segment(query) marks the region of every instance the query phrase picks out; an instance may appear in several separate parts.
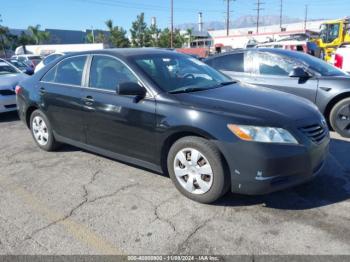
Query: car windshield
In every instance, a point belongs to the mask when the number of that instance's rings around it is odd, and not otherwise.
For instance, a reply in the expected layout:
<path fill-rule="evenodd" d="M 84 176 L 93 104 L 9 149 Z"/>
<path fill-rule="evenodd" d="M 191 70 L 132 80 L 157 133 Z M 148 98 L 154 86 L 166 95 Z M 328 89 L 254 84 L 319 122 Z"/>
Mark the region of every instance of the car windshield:
<path fill-rule="evenodd" d="M 27 65 L 22 62 L 15 60 L 11 60 L 10 62 L 15 66 L 18 68 L 22 69 L 26 69 L 27 67 Z"/>
<path fill-rule="evenodd" d="M 312 70 L 322 75 L 323 76 L 342 76 L 346 75 L 346 73 L 338 69 L 332 65 L 327 63 L 324 61 L 320 59 L 307 54 L 303 54 L 301 53 L 295 52 L 294 57 L 307 67 Z"/>
<path fill-rule="evenodd" d="M 131 60 L 154 82 L 164 91 L 170 93 L 191 92 L 215 88 L 227 84 L 232 83 L 232 80 L 198 60 L 189 56 L 178 54 L 156 54 L 131 57 Z"/>
<path fill-rule="evenodd" d="M 15 69 L 16 68 L 4 62 L 0 62 L 0 75 L 4 75 L 9 74 L 20 73 Z"/>

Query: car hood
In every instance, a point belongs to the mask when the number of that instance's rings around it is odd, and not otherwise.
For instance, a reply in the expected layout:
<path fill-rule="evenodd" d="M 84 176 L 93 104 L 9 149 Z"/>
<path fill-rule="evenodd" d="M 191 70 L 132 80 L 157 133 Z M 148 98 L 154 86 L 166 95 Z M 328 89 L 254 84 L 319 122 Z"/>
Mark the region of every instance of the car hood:
<path fill-rule="evenodd" d="M 321 118 L 321 114 L 315 105 L 309 101 L 291 94 L 275 91 L 270 89 L 239 84 L 234 84 L 218 88 L 197 92 L 177 94 L 178 98 L 183 104 L 199 109 L 216 112 L 233 116 L 242 123 L 246 122 L 251 124 L 253 120 L 264 125 L 269 124 L 281 126 L 291 121 L 296 122 L 306 119 L 317 122 Z"/>
<path fill-rule="evenodd" d="M 11 89 L 15 88 L 16 85 L 21 81 L 29 77 L 27 75 L 22 73 L 17 73 L 19 74 L 15 74 L 1 75 L 0 78 L 0 89 Z"/>

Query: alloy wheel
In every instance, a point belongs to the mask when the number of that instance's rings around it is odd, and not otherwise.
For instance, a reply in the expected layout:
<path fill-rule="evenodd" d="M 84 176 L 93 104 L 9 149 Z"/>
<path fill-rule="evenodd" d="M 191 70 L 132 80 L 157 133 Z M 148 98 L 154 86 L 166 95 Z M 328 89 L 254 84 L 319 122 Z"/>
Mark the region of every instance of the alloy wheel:
<path fill-rule="evenodd" d="M 336 123 L 339 129 L 344 131 L 346 132 L 350 132 L 350 104 L 346 104 L 339 109 L 337 116 Z"/>

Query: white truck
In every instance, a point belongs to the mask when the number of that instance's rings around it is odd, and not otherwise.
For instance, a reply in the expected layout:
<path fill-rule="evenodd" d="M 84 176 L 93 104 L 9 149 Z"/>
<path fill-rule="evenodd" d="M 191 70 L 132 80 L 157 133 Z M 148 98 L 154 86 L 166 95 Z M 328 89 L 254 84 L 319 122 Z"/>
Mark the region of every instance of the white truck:
<path fill-rule="evenodd" d="M 105 45 L 102 43 L 97 43 L 93 44 L 61 44 L 39 45 L 26 45 L 24 50 L 23 46 L 20 46 L 16 48 L 15 53 L 17 55 L 22 55 L 26 53 L 29 54 L 37 55 L 45 57 L 46 56 L 53 53 L 75 52 L 98 50 L 105 49 Z"/>
<path fill-rule="evenodd" d="M 340 46 L 336 51 L 332 58 L 333 65 L 341 69 L 346 72 L 350 73 L 350 43 L 348 43 Z"/>

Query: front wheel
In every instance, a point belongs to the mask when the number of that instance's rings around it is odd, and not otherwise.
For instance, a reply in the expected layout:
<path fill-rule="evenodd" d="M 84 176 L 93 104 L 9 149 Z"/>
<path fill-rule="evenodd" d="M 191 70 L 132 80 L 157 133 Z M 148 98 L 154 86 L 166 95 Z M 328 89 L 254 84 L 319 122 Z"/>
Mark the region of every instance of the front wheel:
<path fill-rule="evenodd" d="M 167 162 L 168 170 L 170 177 L 178 190 L 187 197 L 198 202 L 205 203 L 212 203 L 226 193 L 229 188 L 229 178 L 226 172 L 224 162 L 220 153 L 214 145 L 209 141 L 205 139 L 197 137 L 186 137 L 180 139 L 174 143 L 169 152 Z"/>
<path fill-rule="evenodd" d="M 330 123 L 333 129 L 342 136 L 348 138 L 350 138 L 350 98 L 347 98 L 342 100 L 335 105 L 331 111 L 330 116 Z"/>

